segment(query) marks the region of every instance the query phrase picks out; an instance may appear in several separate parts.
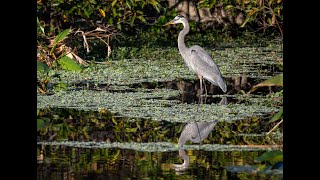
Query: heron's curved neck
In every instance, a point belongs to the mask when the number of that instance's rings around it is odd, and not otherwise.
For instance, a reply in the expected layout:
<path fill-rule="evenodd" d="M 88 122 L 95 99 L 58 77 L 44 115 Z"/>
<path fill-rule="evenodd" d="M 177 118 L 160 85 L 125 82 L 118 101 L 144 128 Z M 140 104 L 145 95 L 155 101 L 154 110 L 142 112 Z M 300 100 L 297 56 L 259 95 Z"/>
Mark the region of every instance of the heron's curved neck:
<path fill-rule="evenodd" d="M 184 40 L 186 33 L 187 35 L 190 29 L 189 24 L 188 22 L 184 22 L 182 23 L 184 27 L 182 31 L 180 31 L 178 38 L 178 46 L 179 50 L 187 48 L 186 47 Z"/>
<path fill-rule="evenodd" d="M 185 144 L 188 139 L 187 138 L 185 135 L 186 134 L 182 134 L 179 138 L 178 142 L 178 146 L 181 146 Z"/>

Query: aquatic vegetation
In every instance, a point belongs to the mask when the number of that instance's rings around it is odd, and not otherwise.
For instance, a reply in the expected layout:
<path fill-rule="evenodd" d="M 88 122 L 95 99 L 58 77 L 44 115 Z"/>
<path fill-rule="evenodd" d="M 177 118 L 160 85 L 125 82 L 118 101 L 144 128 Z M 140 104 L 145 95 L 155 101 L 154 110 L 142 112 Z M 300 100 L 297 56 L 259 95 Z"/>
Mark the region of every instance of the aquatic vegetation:
<path fill-rule="evenodd" d="M 255 165 L 235 166 L 226 166 L 227 171 L 232 172 L 238 172 L 236 173 L 243 172 L 247 172 L 251 174 L 263 174 L 270 175 L 270 174 L 282 176 L 283 174 L 283 152 L 279 150 L 275 150 L 271 151 L 268 151 L 264 153 L 255 159 L 256 164 Z"/>
<path fill-rule="evenodd" d="M 39 109 L 52 107 L 59 108 L 70 108 L 84 110 L 98 111 L 104 109 L 113 113 L 117 113 L 123 117 L 140 118 L 148 118 L 157 121 L 184 122 L 206 121 L 209 122 L 214 120 L 223 121 L 228 121 L 239 120 L 254 116 L 261 116 L 273 112 L 277 112 L 280 107 L 274 107 L 261 104 L 245 104 L 229 103 L 228 105 L 208 104 L 202 104 L 200 107 L 199 113 L 196 113 L 197 104 L 190 104 L 182 103 L 178 100 L 171 100 L 180 94 L 177 90 L 161 89 L 156 89 L 149 92 L 144 92 L 112 93 L 104 91 L 81 90 L 79 91 L 60 91 L 52 95 L 38 95 L 38 101 L 37 106 Z"/>
<path fill-rule="evenodd" d="M 236 158 L 238 153 L 250 153 L 251 162 L 264 151 L 282 150 L 282 131 L 281 123 L 275 131 L 269 132 L 282 117 L 283 96 L 282 91 L 263 93 L 258 90 L 250 94 L 231 91 L 227 94 L 221 94 L 209 95 L 208 102 L 201 104 L 198 114 L 195 99 L 197 88 L 196 76 L 185 66 L 178 52 L 172 48 L 123 48 L 119 54 L 113 55 L 113 60 L 97 63 L 93 61 L 79 73 L 65 70 L 53 70 L 45 71 L 45 67 L 39 65 L 39 69 L 44 70 L 37 73 L 38 85 L 43 91 L 37 95 L 37 132 L 38 162 L 39 166 L 65 166 L 73 170 L 67 174 L 89 172 L 102 173 L 101 164 L 109 172 L 118 173 L 120 165 L 126 164 L 126 170 L 137 173 L 131 169 L 142 168 L 146 172 L 154 175 L 162 171 L 167 172 L 166 165 L 179 163 L 178 150 L 185 150 L 190 158 L 190 165 L 188 170 L 203 170 L 203 174 L 209 170 L 214 173 L 208 179 L 214 179 L 216 170 L 223 174 L 228 170 L 224 165 L 237 165 L 229 162 Z M 214 50 L 210 49 L 208 51 L 219 65 L 223 75 L 228 79 L 228 85 L 233 89 L 232 77 L 245 76 L 255 79 L 253 85 L 282 72 L 277 66 L 282 63 L 282 44 L 274 44 L 264 47 L 220 47 Z M 178 138 L 186 123 L 201 122 L 213 122 L 217 120 L 217 124 L 204 140 L 201 146 L 188 142 L 181 147 L 177 146 Z M 225 105 L 217 104 L 223 96 L 229 100 Z M 185 89 L 177 87 L 181 81 L 187 84 Z M 190 97 L 191 101 L 183 99 L 184 94 Z M 226 152 L 223 157 L 216 154 Z M 164 173 L 171 177 L 174 173 Z M 199 172 L 197 177 L 202 178 Z"/>
<path fill-rule="evenodd" d="M 122 143 L 118 142 L 109 143 L 103 142 L 98 142 L 90 141 L 92 142 L 66 141 L 55 141 L 51 142 L 37 142 L 38 145 L 64 146 L 82 148 L 94 148 L 92 149 L 100 148 L 98 149 L 112 148 L 129 149 L 138 151 L 151 152 L 159 152 L 178 151 L 179 149 L 194 150 L 217 151 L 264 151 L 277 150 L 281 148 L 281 146 L 274 145 L 266 146 L 256 146 L 234 145 L 210 144 L 204 144 L 200 146 L 198 145 L 185 145 L 182 147 L 177 146 L 176 144 L 164 142 L 151 142 L 147 143 L 125 142 Z"/>
<path fill-rule="evenodd" d="M 58 70 L 50 72 L 51 79 L 51 83 L 55 83 L 62 82 L 70 84 L 88 83 L 97 84 L 120 85 L 127 85 L 145 82 L 165 82 L 179 79 L 196 80 L 196 75 L 188 70 L 179 54 L 177 49 L 173 48 L 149 48 L 145 47 L 139 50 L 140 53 L 133 54 L 130 59 L 119 58 L 115 60 L 105 63 L 93 64 L 89 66 L 81 72 L 72 72 L 64 70 Z M 216 49 L 205 49 L 219 66 L 220 70 L 224 77 L 234 77 L 244 75 L 248 77 L 266 79 L 271 77 L 277 73 L 275 70 L 277 65 L 281 64 L 282 54 L 282 45 L 274 43 L 266 47 L 243 47 Z M 43 77 L 42 72 L 38 72 L 38 77 L 40 81 Z"/>

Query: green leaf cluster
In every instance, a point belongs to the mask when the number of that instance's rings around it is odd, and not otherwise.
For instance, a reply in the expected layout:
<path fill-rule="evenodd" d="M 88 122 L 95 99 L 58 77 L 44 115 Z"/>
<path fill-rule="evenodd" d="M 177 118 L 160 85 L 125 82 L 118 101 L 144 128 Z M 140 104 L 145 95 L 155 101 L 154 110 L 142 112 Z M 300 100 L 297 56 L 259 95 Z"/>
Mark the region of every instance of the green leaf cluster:
<path fill-rule="evenodd" d="M 237 1 L 231 0 L 200 0 L 198 4 L 200 8 L 203 7 L 209 8 L 213 8 L 217 5 L 223 4 L 225 10 L 231 11 L 231 14 L 237 15 L 235 12 L 242 12 L 245 16 L 244 20 L 240 27 L 244 27 L 248 24 L 255 26 L 264 31 L 268 28 L 272 27 L 280 31 L 281 35 L 282 33 L 283 14 L 282 12 L 283 8 L 283 4 L 282 0 L 235 0 Z"/>
<path fill-rule="evenodd" d="M 50 0 L 46 1 L 41 1 L 37 3 L 38 9 L 38 15 L 40 22 L 43 21 L 49 28 L 49 32 L 52 24 L 56 24 L 60 26 L 61 29 L 63 25 L 73 25 L 80 22 L 95 22 L 99 21 L 101 22 L 105 22 L 109 25 L 113 25 L 121 29 L 126 25 L 134 26 L 134 25 L 142 23 L 142 24 L 147 23 L 146 17 L 148 13 L 154 16 L 159 12 L 162 7 L 159 0 L 90 0 L 86 1 L 70 0 L 66 1 L 56 0 Z"/>

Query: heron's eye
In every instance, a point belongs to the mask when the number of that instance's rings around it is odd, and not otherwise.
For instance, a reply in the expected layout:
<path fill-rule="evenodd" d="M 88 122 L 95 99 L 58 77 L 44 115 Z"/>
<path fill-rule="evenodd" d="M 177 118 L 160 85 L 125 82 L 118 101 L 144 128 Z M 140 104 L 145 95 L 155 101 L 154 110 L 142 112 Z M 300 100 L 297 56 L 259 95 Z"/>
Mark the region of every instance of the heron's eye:
<path fill-rule="evenodd" d="M 177 17 L 178 19 L 183 18 L 185 18 L 181 15 L 178 15 Z"/>

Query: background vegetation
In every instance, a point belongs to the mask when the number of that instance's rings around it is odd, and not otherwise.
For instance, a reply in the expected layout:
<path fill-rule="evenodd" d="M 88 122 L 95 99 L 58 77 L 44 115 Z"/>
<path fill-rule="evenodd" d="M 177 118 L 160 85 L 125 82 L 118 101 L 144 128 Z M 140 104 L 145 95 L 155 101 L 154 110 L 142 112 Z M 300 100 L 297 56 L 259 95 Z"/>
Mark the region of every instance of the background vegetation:
<path fill-rule="evenodd" d="M 37 0 L 37 6 L 38 36 L 37 40 L 38 44 L 38 61 L 43 62 L 48 66 L 53 68 L 78 69 L 75 64 L 70 65 L 72 59 L 81 64 L 85 64 L 84 59 L 92 60 L 94 54 L 95 60 L 100 59 L 107 59 L 113 54 L 117 54 L 117 49 L 121 46 L 138 46 L 147 45 L 151 47 L 157 45 L 166 46 L 176 40 L 171 35 L 176 34 L 179 29 L 177 28 L 164 31 L 162 25 L 170 20 L 178 14 L 186 14 L 183 9 L 178 9 L 178 5 L 183 2 L 179 1 L 173 6 L 169 7 L 169 1 L 151 0 L 87 0 L 83 1 L 73 0 Z M 251 34 L 245 37 L 252 39 L 252 32 L 259 38 L 266 36 L 282 36 L 282 30 L 283 18 L 282 14 L 283 4 L 281 0 L 235 0 L 190 0 L 186 2 L 195 4 L 197 9 L 205 8 L 209 8 L 211 15 L 218 12 L 217 7 L 221 7 L 223 11 L 219 10 L 222 20 L 233 19 L 237 18 L 242 14 L 242 19 L 240 24 L 235 22 L 229 24 L 229 26 L 221 25 L 224 23 L 217 20 L 217 23 L 197 23 L 191 21 L 192 32 L 196 30 L 200 31 L 202 35 L 209 35 L 214 36 L 216 40 L 226 40 L 242 36 L 249 32 Z M 56 36 L 60 33 L 60 37 Z"/>
<path fill-rule="evenodd" d="M 187 39 L 202 46 L 215 48 L 226 47 L 228 42 L 236 42 L 241 45 L 254 44 L 263 45 L 265 39 L 277 37 L 281 40 L 283 33 L 283 0 L 195 0 L 179 1 L 172 5 L 170 0 L 162 1 L 156 0 L 37 0 L 37 70 L 48 73 L 52 69 L 60 69 L 76 71 L 80 71 L 87 66 L 94 66 L 94 61 L 100 61 L 107 62 L 111 59 L 115 61 L 143 56 L 156 57 L 167 52 L 160 48 L 176 48 L 176 37 L 181 28 L 168 28 L 164 29 L 163 24 L 169 21 L 179 14 L 184 14 L 191 19 L 191 35 Z M 176 143 L 182 130 L 183 124 L 162 124 L 158 122 L 145 120 L 130 122 L 125 117 L 115 118 L 110 112 L 95 112 L 91 113 L 70 109 L 37 109 L 37 117 L 38 141 L 45 140 L 55 140 L 59 141 L 68 139 L 72 140 L 91 141 L 143 142 L 154 141 L 167 141 L 169 137 L 173 137 L 170 142 Z M 215 129 L 216 133 L 209 136 L 203 143 L 213 142 L 223 144 L 240 144 L 247 145 L 282 144 L 282 129 L 279 136 L 271 136 L 273 131 L 283 123 L 283 113 L 282 108 L 280 111 L 262 119 L 255 117 L 249 118 L 232 124 L 225 122 L 220 123 Z M 213 17 L 213 21 L 205 22 L 192 20 L 189 10 L 179 8 L 179 4 L 183 2 L 195 6 L 197 11 L 203 8 L 209 8 L 208 16 Z M 48 89 L 63 90 L 67 89 L 67 84 L 61 83 L 53 84 L 50 78 L 60 78 L 58 74 L 47 75 L 42 81 L 39 77 L 37 91 L 46 95 Z M 113 165 L 118 158 L 120 150 L 99 150 L 94 150 L 92 157 L 96 157 L 105 155 L 111 164 L 107 164 L 108 169 L 118 170 Z M 282 73 L 254 86 L 247 94 L 255 92 L 262 87 L 267 87 L 271 90 L 271 86 L 283 86 Z M 269 97 L 275 103 L 277 98 L 282 102 L 282 90 L 274 94 L 270 92 Z M 80 158 L 79 163 L 75 165 L 76 170 L 80 169 L 91 162 L 84 161 Z M 246 136 L 246 134 L 260 134 L 266 132 L 266 136 Z M 257 160 L 264 161 L 269 158 L 262 156 Z M 41 151 L 39 145 L 37 155 Z M 270 50 L 270 54 L 277 53 Z M 173 51 L 170 55 L 177 53 Z"/>

